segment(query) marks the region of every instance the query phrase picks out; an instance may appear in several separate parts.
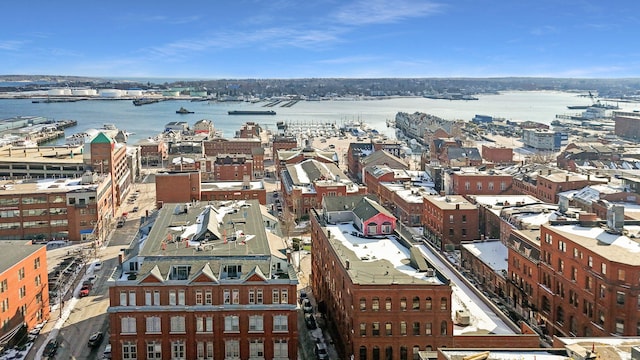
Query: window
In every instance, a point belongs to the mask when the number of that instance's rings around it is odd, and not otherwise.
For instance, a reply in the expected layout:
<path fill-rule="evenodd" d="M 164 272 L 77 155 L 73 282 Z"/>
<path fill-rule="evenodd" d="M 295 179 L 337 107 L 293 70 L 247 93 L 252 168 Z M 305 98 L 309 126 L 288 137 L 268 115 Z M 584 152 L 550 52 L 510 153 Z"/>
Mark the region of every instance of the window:
<path fill-rule="evenodd" d="M 135 342 L 125 341 L 122 345 L 122 358 L 124 359 L 133 360 L 137 359 L 137 346 Z"/>
<path fill-rule="evenodd" d="M 281 289 L 281 303 L 283 304 L 287 304 L 288 302 L 288 290 L 286 289 Z"/>
<path fill-rule="evenodd" d="M 176 305 L 177 303 L 177 295 L 176 291 L 173 290 L 169 292 L 169 305 Z"/>
<path fill-rule="evenodd" d="M 413 322 L 412 333 L 414 335 L 420 335 L 420 323 L 418 322 Z"/>
<path fill-rule="evenodd" d="M 231 316 L 225 316 L 225 332 L 238 332 L 239 330 L 239 318 L 236 314 Z"/>
<path fill-rule="evenodd" d="M 392 324 L 391 322 L 387 322 L 386 324 L 385 322 L 385 335 L 388 336 L 392 336 Z"/>
<path fill-rule="evenodd" d="M 213 318 L 211 317 L 196 317 L 196 332 L 201 333 L 209 333 L 213 332 Z"/>
<path fill-rule="evenodd" d="M 591 289 L 592 291 L 592 278 L 590 276 L 586 276 L 585 281 L 585 289 L 590 291 Z"/>
<path fill-rule="evenodd" d="M 185 342 L 182 340 L 175 340 L 171 342 L 171 352 L 172 360 L 184 360 L 185 358 Z"/>
<path fill-rule="evenodd" d="M 185 317 L 183 316 L 172 316 L 170 319 L 170 329 L 171 333 L 185 333 Z"/>
<path fill-rule="evenodd" d="M 25 272 L 24 267 L 23 267 L 18 270 L 18 274 L 19 280 L 23 280 L 25 276 Z"/>
<path fill-rule="evenodd" d="M 285 315 L 276 315 L 274 316 L 273 327 L 273 331 L 288 331 L 288 317 Z"/>
<path fill-rule="evenodd" d="M 419 296 L 418 298 L 417 296 L 413 298 L 413 302 L 412 309 L 414 310 L 418 310 L 420 309 L 419 302 Z"/>
<path fill-rule="evenodd" d="M 203 294 L 201 290 L 197 290 L 195 293 L 195 301 L 196 305 L 203 305 Z"/>
<path fill-rule="evenodd" d="M 390 311 L 392 310 L 392 302 L 391 298 L 386 298 L 385 303 L 385 310 Z"/>
<path fill-rule="evenodd" d="M 444 321 L 444 319 L 441 323 L 441 335 L 447 335 L 447 321 Z"/>
<path fill-rule="evenodd" d="M 225 359 L 239 359 L 240 357 L 240 345 L 238 340 L 226 340 L 225 343 Z"/>
<path fill-rule="evenodd" d="M 625 281 L 626 273 L 625 275 L 625 270 L 623 269 L 618 269 L 618 280 L 621 281 Z"/>
<path fill-rule="evenodd" d="M 251 338 L 249 346 L 250 345 L 249 349 L 251 358 L 263 358 L 264 356 L 264 345 L 263 340 L 259 339 L 252 339 Z"/>
<path fill-rule="evenodd" d="M 462 215 L 462 222 L 465 223 L 467 222 L 467 217 L 466 215 Z"/>
<path fill-rule="evenodd" d="M 432 335 L 432 323 L 428 322 L 429 323 L 425 323 L 425 335 Z"/>
<path fill-rule="evenodd" d="M 373 322 L 372 325 L 372 336 L 379 336 L 380 334 L 380 323 L 378 322 Z"/>
<path fill-rule="evenodd" d="M 482 190 L 483 187 L 481 182 L 477 182 L 477 190 Z"/>
<path fill-rule="evenodd" d="M 121 291 L 120 294 L 120 300 L 119 305 L 122 306 L 126 306 L 127 304 L 127 292 L 125 291 Z"/>
<path fill-rule="evenodd" d="M 362 360 L 367 360 L 367 348 L 364 346 L 360 346 L 359 351 L 359 359 Z"/>
<path fill-rule="evenodd" d="M 35 286 L 38 287 L 41 285 L 41 275 L 38 274 L 35 278 L 34 281 L 35 279 Z"/>
<path fill-rule="evenodd" d="M 249 304 L 255 304 L 255 289 L 250 289 L 248 293 L 249 297 Z"/>
<path fill-rule="evenodd" d="M 153 305 L 153 295 L 152 291 L 148 290 L 146 290 L 145 293 L 145 306 L 149 306 Z"/>
<path fill-rule="evenodd" d="M 161 342 L 157 341 L 153 342 L 147 342 L 147 359 L 162 359 L 162 349 Z"/>
<path fill-rule="evenodd" d="M 136 318 L 134 317 L 122 317 L 121 320 L 121 334 L 136 334 Z"/>
<path fill-rule="evenodd" d="M 208 305 L 212 305 L 212 301 L 213 297 L 212 295 L 212 291 L 208 290 L 205 293 L 205 304 Z"/>
<path fill-rule="evenodd" d="M 178 293 L 178 305 L 185 305 L 185 291 L 183 290 L 179 290 Z"/>
<path fill-rule="evenodd" d="M 366 309 L 366 300 L 365 298 L 361 298 L 360 301 L 360 309 L 361 311 L 365 311 Z"/>
<path fill-rule="evenodd" d="M 366 336 L 366 323 L 360 323 L 360 327 L 359 325 L 360 331 L 360 336 Z"/>
<path fill-rule="evenodd" d="M 40 257 L 38 257 L 34 259 L 34 269 L 38 269 L 39 268 L 41 264 Z"/>
<path fill-rule="evenodd" d="M 606 274 L 607 272 L 607 264 L 603 263 L 601 265 L 601 272 L 602 274 Z"/>
<path fill-rule="evenodd" d="M 288 359 L 289 355 L 288 354 L 288 341 L 285 339 L 277 339 L 275 340 L 274 341 L 274 360 L 279 359 Z"/>
<path fill-rule="evenodd" d="M 129 291 L 129 306 L 136 306 L 136 292 L 134 291 Z"/>
<path fill-rule="evenodd" d="M 261 332 L 264 330 L 263 323 L 263 316 L 261 315 L 251 315 L 253 316 L 249 316 L 249 331 L 252 331 Z"/>
<path fill-rule="evenodd" d="M 616 334 L 621 335 L 625 334 L 624 333 L 624 319 L 616 319 Z"/>
<path fill-rule="evenodd" d="M 379 309 L 379 300 L 377 297 L 372 299 L 372 310 L 374 311 L 378 311 Z"/>
<path fill-rule="evenodd" d="M 470 190 L 470 182 L 466 181 L 468 182 L 465 182 L 465 190 L 468 190 L 466 191 Z"/>
<path fill-rule="evenodd" d="M 440 303 L 440 310 L 447 310 L 448 306 L 448 302 L 446 297 L 442 297 Z"/>
<path fill-rule="evenodd" d="M 7 291 L 8 287 L 7 279 L 5 279 L 0 282 L 0 293 L 5 293 L 3 292 Z"/>
<path fill-rule="evenodd" d="M 616 297 L 616 301 L 618 305 L 624 305 L 625 302 L 625 298 L 626 294 L 624 292 L 618 291 L 617 290 Z"/>
<path fill-rule="evenodd" d="M 593 265 L 593 260 L 592 256 L 588 256 L 588 267 L 590 267 L 590 269 Z"/>
<path fill-rule="evenodd" d="M 407 335 L 407 323 L 405 321 L 401 321 L 400 324 L 400 335 Z"/>
<path fill-rule="evenodd" d="M 213 360 L 213 342 L 197 342 L 196 347 L 196 356 L 198 360 Z"/>
<path fill-rule="evenodd" d="M 431 297 L 427 297 L 425 300 L 425 306 L 426 310 L 432 310 L 432 301 Z"/>
<path fill-rule="evenodd" d="M 449 223 L 454 223 L 454 215 L 449 215 Z"/>
<path fill-rule="evenodd" d="M 153 317 L 147 317 L 146 320 L 146 332 L 149 333 L 160 333 L 161 331 L 161 318 L 156 316 L 151 316 Z"/>
<path fill-rule="evenodd" d="M 500 185 L 500 190 L 502 191 L 506 190 L 507 187 L 506 182 L 501 182 Z"/>
<path fill-rule="evenodd" d="M 406 311 L 407 307 L 407 299 L 403 297 L 400 301 L 400 310 L 402 311 Z M 639 297 L 639 309 L 640 307 L 640 295 Z"/>
<path fill-rule="evenodd" d="M 256 292 L 257 298 L 257 304 L 263 304 L 263 290 L 261 289 L 257 289 L 257 294 Z"/>

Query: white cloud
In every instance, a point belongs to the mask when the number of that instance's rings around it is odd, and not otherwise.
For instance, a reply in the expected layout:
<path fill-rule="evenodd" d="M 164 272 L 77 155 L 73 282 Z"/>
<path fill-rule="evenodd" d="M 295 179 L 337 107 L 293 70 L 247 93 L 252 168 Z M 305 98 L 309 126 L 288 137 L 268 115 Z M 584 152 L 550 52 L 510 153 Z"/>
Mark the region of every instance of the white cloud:
<path fill-rule="evenodd" d="M 27 41 L 17 40 L 0 40 L 0 50 L 13 51 L 15 51 L 21 49 L 23 45 L 24 45 L 28 42 Z"/>
<path fill-rule="evenodd" d="M 351 4 L 344 6 L 335 13 L 335 19 L 340 23 L 347 25 L 362 25 L 388 23 L 393 23 L 405 20 L 411 18 L 416 18 L 428 16 L 441 11 L 443 5 L 429 1 L 422 1 L 400 0 L 396 1 L 380 0 L 359 0 Z"/>

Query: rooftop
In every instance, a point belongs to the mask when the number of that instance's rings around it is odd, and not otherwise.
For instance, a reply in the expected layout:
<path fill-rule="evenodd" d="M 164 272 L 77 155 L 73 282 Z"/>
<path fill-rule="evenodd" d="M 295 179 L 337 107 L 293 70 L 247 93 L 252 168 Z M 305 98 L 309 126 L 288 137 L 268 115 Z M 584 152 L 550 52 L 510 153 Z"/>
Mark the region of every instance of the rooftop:
<path fill-rule="evenodd" d="M 443 210 L 450 210 L 459 209 L 463 210 L 476 209 L 476 205 L 472 204 L 468 201 L 461 195 L 451 195 L 443 196 L 437 195 L 439 196 L 426 196 L 425 199 L 432 203 L 439 208 Z"/>
<path fill-rule="evenodd" d="M 109 175 L 104 175 L 97 177 L 98 182 L 92 183 L 82 183 L 82 178 L 63 178 L 12 180 L 0 180 L 0 194 L 31 194 L 40 192 L 47 193 L 51 193 L 56 192 L 65 193 L 78 190 L 96 190 L 100 183 Z"/>
<path fill-rule="evenodd" d="M 508 270 L 508 249 L 500 240 L 492 240 L 494 241 L 475 242 L 461 245 L 497 273 L 501 273 Z"/>
<path fill-rule="evenodd" d="M 241 181 L 209 181 L 201 183 L 201 191 L 215 191 L 242 190 L 245 183 Z M 258 190 L 265 189 L 264 183 L 261 181 L 250 181 L 248 184 L 250 190 Z"/>
<path fill-rule="evenodd" d="M 17 264 L 25 258 L 39 250 L 47 245 L 32 245 L 31 241 L 21 240 L 0 240 L 0 251 L 4 255 L 0 257 L 0 274 L 2 274 Z"/>

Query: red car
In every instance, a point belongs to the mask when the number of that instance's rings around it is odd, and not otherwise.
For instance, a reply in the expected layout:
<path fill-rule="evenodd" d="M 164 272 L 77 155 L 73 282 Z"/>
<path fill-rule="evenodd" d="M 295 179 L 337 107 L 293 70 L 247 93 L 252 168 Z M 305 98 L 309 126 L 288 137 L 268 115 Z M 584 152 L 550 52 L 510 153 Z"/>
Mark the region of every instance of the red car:
<path fill-rule="evenodd" d="M 84 285 L 80 290 L 79 296 L 82 297 L 88 296 L 90 291 L 90 287 L 88 285 Z"/>

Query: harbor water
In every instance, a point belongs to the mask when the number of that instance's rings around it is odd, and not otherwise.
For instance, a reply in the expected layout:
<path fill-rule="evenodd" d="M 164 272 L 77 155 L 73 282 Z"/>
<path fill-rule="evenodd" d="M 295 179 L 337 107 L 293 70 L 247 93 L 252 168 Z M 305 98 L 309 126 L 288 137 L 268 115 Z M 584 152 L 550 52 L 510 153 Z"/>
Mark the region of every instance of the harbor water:
<path fill-rule="evenodd" d="M 334 123 L 339 126 L 344 123 L 360 121 L 390 137 L 394 137 L 394 130 L 386 126 L 386 121 L 395 119 L 396 112 L 422 112 L 432 114 L 448 120 L 461 119 L 469 122 L 476 114 L 488 115 L 518 121 L 528 120 L 548 124 L 554 119 L 556 114 L 575 114 L 579 112 L 568 110 L 567 105 L 591 105 L 591 100 L 573 93 L 545 91 L 505 92 L 499 95 L 478 95 L 479 100 L 466 101 L 458 100 L 440 100 L 418 97 L 375 100 L 355 100 L 301 101 L 290 107 L 263 107 L 268 101 L 255 103 L 243 102 L 192 102 L 185 100 L 174 100 L 134 107 L 131 100 L 91 100 L 56 103 L 32 103 L 32 99 L 0 99 L 0 119 L 22 116 L 42 116 L 54 120 L 77 120 L 78 126 L 66 130 L 66 136 L 89 129 L 102 128 L 104 124 L 111 124 L 130 133 L 129 143 L 154 136 L 163 130 L 165 124 L 174 121 L 185 121 L 192 125 L 198 120 L 205 119 L 213 121 L 215 128 L 223 133 L 224 137 L 232 137 L 242 124 L 248 121 L 259 123 L 265 129 L 275 131 L 277 121 L 308 123 Z M 227 115 L 231 110 L 274 110 L 277 115 Z M 621 110 L 633 110 L 638 108 L 638 104 L 619 103 Z M 180 107 L 188 109 L 193 114 L 175 114 Z"/>

